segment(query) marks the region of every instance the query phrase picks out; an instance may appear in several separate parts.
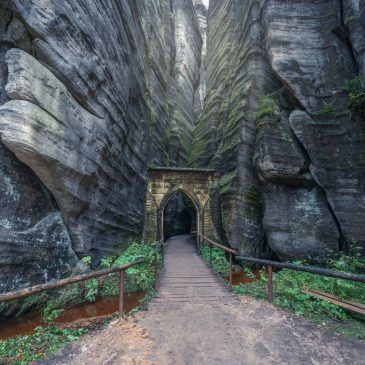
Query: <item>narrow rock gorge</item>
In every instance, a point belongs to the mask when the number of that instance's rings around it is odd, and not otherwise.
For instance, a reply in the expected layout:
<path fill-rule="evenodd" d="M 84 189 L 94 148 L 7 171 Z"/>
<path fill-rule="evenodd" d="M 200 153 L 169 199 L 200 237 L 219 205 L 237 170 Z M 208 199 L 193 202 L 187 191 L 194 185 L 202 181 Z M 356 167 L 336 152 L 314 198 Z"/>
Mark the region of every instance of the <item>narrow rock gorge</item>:
<path fill-rule="evenodd" d="M 328 250 L 348 250 L 352 242 L 365 246 L 365 0 L 284 1 L 280 0 L 211 0 L 208 10 L 201 0 L 106 1 L 72 0 L 1 0 L 0 5 L 0 203 L 0 292 L 63 277 L 78 269 L 80 258 L 89 254 L 96 263 L 103 257 L 117 253 L 142 235 L 148 166 L 165 166 L 215 168 L 219 179 L 220 209 L 219 239 L 247 255 L 287 260 L 307 258 L 321 262 Z"/>
<path fill-rule="evenodd" d="M 332 0 L 315 2 L 270 0 L 260 1 L 211 0 L 208 18 L 207 57 L 207 95 L 204 108 L 194 133 L 190 163 L 194 166 L 210 166 L 219 170 L 220 176 L 223 235 L 227 242 L 248 255 L 276 256 L 283 260 L 308 258 L 319 262 L 328 250 L 347 250 L 352 242 L 365 247 L 365 214 L 364 61 L 365 39 L 364 17 L 365 1 Z"/>

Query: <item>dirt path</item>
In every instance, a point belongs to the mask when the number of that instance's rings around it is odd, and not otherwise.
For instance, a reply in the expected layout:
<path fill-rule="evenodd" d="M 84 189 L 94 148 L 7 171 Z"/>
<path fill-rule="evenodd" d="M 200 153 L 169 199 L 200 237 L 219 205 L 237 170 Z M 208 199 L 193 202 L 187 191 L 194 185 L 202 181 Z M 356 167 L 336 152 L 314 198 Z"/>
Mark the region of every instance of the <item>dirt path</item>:
<path fill-rule="evenodd" d="M 79 342 L 74 344 L 52 359 L 42 365 L 64 364 L 87 365 L 143 365 L 147 364 L 166 365 L 222 365 L 226 364 L 259 365 L 279 364 L 292 365 L 337 365 L 365 365 L 365 343 L 347 340 L 307 321 L 290 315 L 265 302 L 260 302 L 247 297 L 237 298 L 229 294 L 218 278 L 207 275 L 206 266 L 197 264 L 198 269 L 191 268 L 186 270 L 188 255 L 195 255 L 189 248 L 182 248 L 182 255 L 187 257 L 170 262 L 161 278 L 161 289 L 148 310 L 115 322 L 101 332 L 88 335 Z M 211 296 L 217 290 L 217 299 Z M 170 254 L 175 251 L 171 245 Z M 189 275 L 193 280 L 187 281 Z"/>

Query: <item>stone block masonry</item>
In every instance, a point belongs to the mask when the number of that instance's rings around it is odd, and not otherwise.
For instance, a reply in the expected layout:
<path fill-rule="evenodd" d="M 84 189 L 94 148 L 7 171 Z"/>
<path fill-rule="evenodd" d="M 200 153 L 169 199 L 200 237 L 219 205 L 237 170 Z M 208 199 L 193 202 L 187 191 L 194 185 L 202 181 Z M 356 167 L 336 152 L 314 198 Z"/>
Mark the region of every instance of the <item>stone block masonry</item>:
<path fill-rule="evenodd" d="M 216 175 L 214 170 L 202 169 L 176 168 L 153 168 L 149 170 L 148 179 L 148 184 L 146 194 L 146 206 L 144 222 L 144 229 L 143 237 L 145 241 L 153 241 L 163 238 L 163 222 L 164 210 L 169 200 L 178 192 L 183 192 L 191 199 L 196 209 L 197 225 L 198 232 L 210 236 L 216 236 L 219 232 L 219 218 L 212 208 L 216 199 L 218 199 L 218 191 L 216 187 Z"/>

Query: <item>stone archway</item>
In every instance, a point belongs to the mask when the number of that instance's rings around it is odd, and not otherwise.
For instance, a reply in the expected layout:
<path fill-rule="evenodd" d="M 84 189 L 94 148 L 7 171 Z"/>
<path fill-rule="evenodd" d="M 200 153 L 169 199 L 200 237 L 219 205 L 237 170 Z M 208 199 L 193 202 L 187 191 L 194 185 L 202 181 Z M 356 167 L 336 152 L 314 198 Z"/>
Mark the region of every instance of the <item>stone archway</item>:
<path fill-rule="evenodd" d="M 202 209 L 199 199 L 195 196 L 191 196 L 191 194 L 181 188 L 176 188 L 178 189 L 174 189 L 165 195 L 160 204 L 158 210 L 161 214 L 158 215 L 158 221 L 157 225 L 160 233 L 163 234 L 159 236 L 165 236 L 165 220 L 166 210 L 168 205 L 172 199 L 180 193 L 182 193 L 192 204 L 194 208 L 195 212 L 195 220 L 196 232 L 199 232 L 203 221 L 203 216 L 201 216 Z"/>
<path fill-rule="evenodd" d="M 179 191 L 184 193 L 190 198 L 194 205 L 196 210 L 197 224 L 197 233 L 212 236 L 218 235 L 215 222 L 219 221 L 219 218 L 215 217 L 211 202 L 214 197 L 218 198 L 216 179 L 216 175 L 214 170 L 207 169 L 173 168 L 161 167 L 149 169 L 147 190 L 146 195 L 146 205 L 144 222 L 143 237 L 144 241 L 149 242 L 163 238 L 163 216 L 165 207 L 171 198 Z"/>

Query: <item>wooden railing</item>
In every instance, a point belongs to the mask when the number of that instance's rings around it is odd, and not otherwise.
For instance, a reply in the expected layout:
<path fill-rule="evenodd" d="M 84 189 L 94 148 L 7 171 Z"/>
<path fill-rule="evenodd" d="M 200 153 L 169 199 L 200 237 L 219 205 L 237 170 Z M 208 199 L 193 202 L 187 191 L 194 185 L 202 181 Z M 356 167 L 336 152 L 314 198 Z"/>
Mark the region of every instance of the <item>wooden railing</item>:
<path fill-rule="evenodd" d="M 232 273 L 233 257 L 231 256 L 236 255 L 240 253 L 237 251 L 220 244 L 215 242 L 204 236 L 199 234 L 198 236 L 203 240 L 207 241 L 209 243 L 210 253 L 209 260 L 211 267 L 212 265 L 212 247 L 214 246 L 224 250 L 225 251 L 229 253 L 229 267 L 230 265 L 229 280 L 230 286 L 232 286 Z M 200 241 L 198 238 L 198 249 L 200 252 Z"/>
<path fill-rule="evenodd" d="M 290 263 L 280 262 L 275 261 L 258 259 L 250 257 L 241 256 L 238 251 L 232 249 L 215 242 L 204 236 L 198 234 L 198 237 L 210 243 L 210 263 L 212 263 L 212 246 L 218 247 L 222 249 L 230 254 L 230 283 L 232 286 L 232 255 L 235 255 L 235 260 L 240 261 L 252 263 L 267 267 L 268 279 L 268 297 L 270 302 L 274 301 L 273 300 L 273 284 L 272 279 L 273 267 L 280 268 L 284 268 L 296 271 L 308 272 L 314 274 L 346 280 L 365 283 L 365 275 L 360 274 L 356 274 L 345 272 L 335 271 L 327 269 L 312 266 L 298 265 Z M 198 239 L 198 248 L 200 242 Z"/>
<path fill-rule="evenodd" d="M 124 314 L 124 288 L 125 270 L 145 262 L 146 258 L 141 258 L 132 262 L 119 266 L 78 275 L 63 279 L 57 280 L 47 283 L 38 285 L 15 291 L 0 294 L 0 303 L 3 302 L 24 298 L 41 292 L 66 286 L 75 283 L 80 282 L 99 277 L 114 273 L 119 272 L 120 278 L 119 305 L 119 313 Z M 154 252 L 155 259 L 154 262 L 155 280 L 157 280 L 158 264 L 158 253 L 161 249 L 163 253 L 163 241 L 159 241 L 156 246 Z"/>
<path fill-rule="evenodd" d="M 298 265 L 289 263 L 272 261 L 270 260 L 265 260 L 248 257 L 237 255 L 234 260 L 258 264 L 267 267 L 268 277 L 268 293 L 269 301 L 272 302 L 273 300 L 273 294 L 272 271 L 272 267 L 289 269 L 294 271 L 298 271 L 311 273 L 319 275 L 352 281 L 365 283 L 365 275 L 331 270 L 312 266 Z"/>

